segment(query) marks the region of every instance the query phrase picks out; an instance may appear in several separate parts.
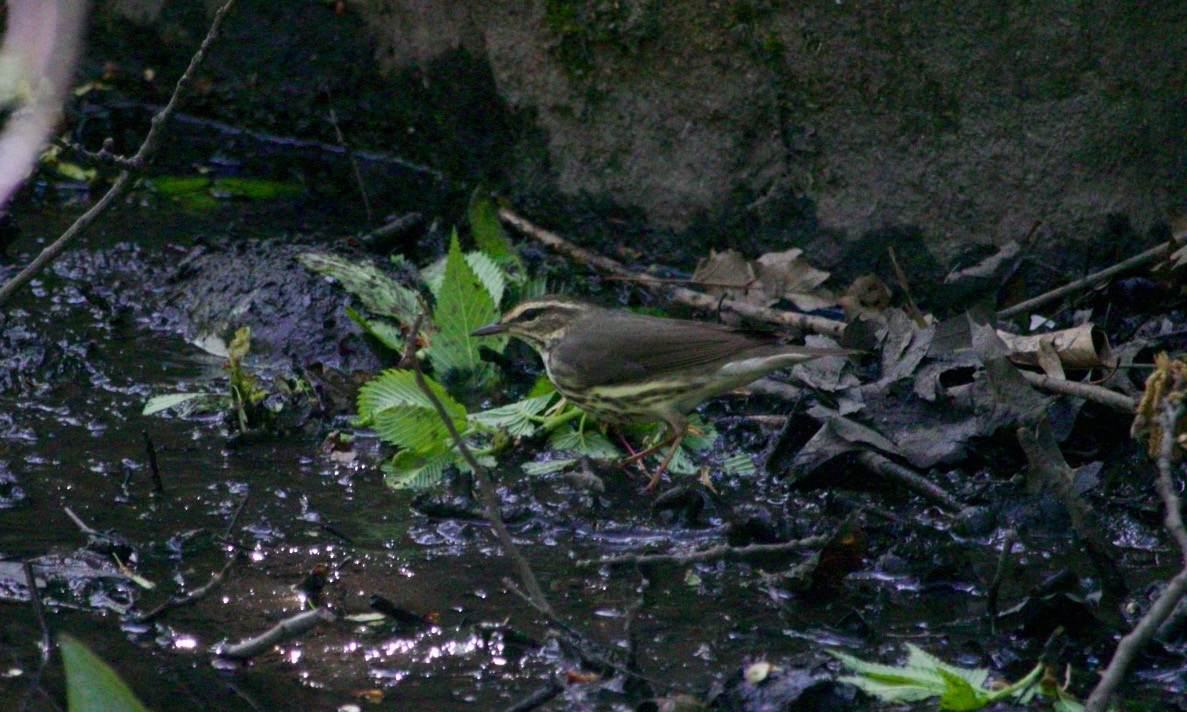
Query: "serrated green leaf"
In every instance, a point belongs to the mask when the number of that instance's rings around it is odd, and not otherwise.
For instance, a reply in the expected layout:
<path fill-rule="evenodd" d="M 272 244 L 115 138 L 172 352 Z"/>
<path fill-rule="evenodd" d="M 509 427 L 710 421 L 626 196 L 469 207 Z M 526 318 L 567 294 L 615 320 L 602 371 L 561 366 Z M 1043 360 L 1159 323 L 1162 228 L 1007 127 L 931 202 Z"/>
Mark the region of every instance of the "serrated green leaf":
<path fill-rule="evenodd" d="M 405 325 L 411 325 L 420 311 L 418 296 L 415 291 L 403 286 L 372 263 L 367 261 L 354 262 L 329 253 L 303 253 L 297 258 L 300 263 L 312 271 L 328 276 L 339 281 L 344 289 L 358 297 L 365 308 L 373 315 L 390 317 Z"/>
<path fill-rule="evenodd" d="M 425 455 L 448 451 L 453 443 L 449 432 L 430 400 L 417 384 L 414 371 L 389 369 L 362 387 L 358 397 L 358 412 L 363 421 L 370 425 L 382 439 L 403 448 Z M 440 384 L 426 377 L 427 386 L 441 402 L 459 432 L 465 429 L 466 409 L 446 393 Z"/>
<path fill-rule="evenodd" d="M 847 667 L 865 677 L 894 685 L 914 685 L 930 688 L 933 695 L 940 695 L 943 689 L 943 681 L 932 671 L 899 666 L 894 666 L 866 661 L 836 650 L 827 650 Z"/>
<path fill-rule="evenodd" d="M 85 645 L 68 634 L 59 634 L 58 641 L 65 669 L 68 709 L 72 712 L 147 712 L 145 707 L 116 672 Z"/>
<path fill-rule="evenodd" d="M 502 428 L 511 436 L 529 436 L 535 433 L 540 425 L 532 419 L 545 411 L 556 398 L 555 392 L 532 398 L 528 398 L 503 406 L 469 415 L 469 420 L 489 428 Z"/>
<path fill-rule="evenodd" d="M 866 677 L 856 676 L 843 676 L 838 678 L 839 682 L 851 684 L 870 695 L 887 702 L 894 703 L 905 703 L 916 702 L 928 699 L 937 695 L 937 691 L 919 685 L 908 683 L 899 684 L 880 681 Z"/>
<path fill-rule="evenodd" d="M 405 345 L 404 337 L 399 328 L 388 322 L 366 318 L 356 310 L 347 306 L 346 313 L 349 318 L 360 326 L 371 336 L 388 348 L 398 353 L 402 353 Z"/>
<path fill-rule="evenodd" d="M 506 291 L 507 275 L 491 258 L 481 252 L 474 251 L 464 254 L 466 262 L 474 272 L 493 299 L 496 305 L 500 304 Z M 445 278 L 445 271 L 448 260 L 448 255 L 435 261 L 420 271 L 421 278 L 435 298 L 439 295 Z"/>
<path fill-rule="evenodd" d="M 420 277 L 435 299 L 438 295 L 444 280 L 445 268 L 448 257 L 446 256 L 438 259 L 420 270 Z"/>
<path fill-rule="evenodd" d="M 466 262 L 474 273 L 479 279 L 490 295 L 496 307 L 501 304 L 506 288 L 507 279 L 503 270 L 487 255 L 481 252 L 470 252 L 465 255 Z"/>
<path fill-rule="evenodd" d="M 523 473 L 534 476 L 540 476 L 560 471 L 578 462 L 578 459 L 568 458 L 557 458 L 547 460 L 526 462 L 522 466 Z"/>
<path fill-rule="evenodd" d="M 385 472 L 385 484 L 394 489 L 426 489 L 440 483 L 443 478 L 446 467 L 457 463 L 459 459 L 453 451 L 440 452 L 428 455 L 424 455 L 405 449 L 380 467 Z"/>
<path fill-rule="evenodd" d="M 548 440 L 548 447 L 553 450 L 568 451 L 600 460 L 608 460 L 620 457 L 620 452 L 602 433 L 592 428 L 581 429 L 577 427 L 565 426 L 553 431 Z"/>
<path fill-rule="evenodd" d="M 549 283 L 547 277 L 543 276 L 537 276 L 526 280 L 518 287 L 518 301 L 542 297 L 549 293 Z"/>
<path fill-rule="evenodd" d="M 498 218 L 498 209 L 493 199 L 483 191 L 477 189 L 472 195 L 468 208 L 467 216 L 473 238 L 478 249 L 498 261 L 502 261 L 513 258 L 509 238 Z"/>
<path fill-rule="evenodd" d="M 944 682 L 945 686 L 941 696 L 940 705 L 941 709 L 962 712 L 978 709 L 986 705 L 989 701 L 989 691 L 974 687 L 962 676 L 951 673 L 943 667 L 937 667 L 936 670 Z"/>
<path fill-rule="evenodd" d="M 907 667 L 921 669 L 932 670 L 938 673 L 945 672 L 965 680 L 969 685 L 977 689 L 985 688 L 990 672 L 985 669 L 976 669 L 962 668 L 949 664 L 935 656 L 908 642 L 904 644 L 908 651 Z"/>
<path fill-rule="evenodd" d="M 482 362 L 478 350 L 479 342 L 469 335 L 472 331 L 497 319 L 498 312 L 490 294 L 463 257 L 455 230 L 447 257 L 444 278 L 438 293 L 433 316 L 438 331 L 431 336 L 428 355 L 439 376 L 456 371 L 472 371 L 482 379 L 493 377 L 496 373 L 490 365 Z M 483 343 L 497 350 L 506 346 L 506 337 L 485 337 Z"/>

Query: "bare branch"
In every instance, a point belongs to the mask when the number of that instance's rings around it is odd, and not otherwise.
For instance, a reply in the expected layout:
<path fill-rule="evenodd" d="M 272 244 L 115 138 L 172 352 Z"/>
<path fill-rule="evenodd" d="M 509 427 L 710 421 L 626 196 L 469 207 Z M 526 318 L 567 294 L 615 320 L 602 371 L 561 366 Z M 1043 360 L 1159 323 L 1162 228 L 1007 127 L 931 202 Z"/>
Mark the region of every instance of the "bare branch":
<path fill-rule="evenodd" d="M 677 285 L 656 282 L 654 289 L 673 301 L 700 309 L 713 310 L 720 308 L 729 309 L 743 316 L 765 322 L 809 329 L 826 335 L 841 336 L 846 325 L 842 322 L 803 313 L 775 310 L 738 300 L 723 299 Z M 578 262 L 627 280 L 654 283 L 653 279 L 630 270 L 618 262 L 583 248 L 552 232 L 539 227 L 512 211 L 504 208 L 499 211 L 500 218 L 524 233 Z"/>
<path fill-rule="evenodd" d="M 1158 489 L 1165 506 L 1165 525 L 1181 548 L 1185 567 L 1171 580 L 1132 631 L 1121 639 L 1107 668 L 1086 702 L 1085 712 L 1104 712 L 1133 661 L 1161 626 L 1173 613 L 1187 592 L 1187 533 L 1182 516 L 1182 505 L 1175 482 L 1173 460 L 1174 450 L 1177 445 L 1175 435 L 1177 424 L 1184 411 L 1183 401 L 1179 398 L 1169 398 L 1164 404 L 1160 419 L 1162 431 L 1161 446 L 1158 461 Z"/>
<path fill-rule="evenodd" d="M 211 652 L 219 657 L 247 660 L 269 650 L 274 646 L 298 636 L 320 625 L 333 619 L 332 613 L 324 608 L 317 608 L 294 615 L 285 619 L 263 633 L 233 645 L 222 645 L 213 647 Z"/>
<path fill-rule="evenodd" d="M 461 436 L 448 413 L 439 399 L 428 386 L 425 380 L 422 366 L 413 349 L 406 350 L 405 360 L 411 363 L 417 384 L 432 404 L 462 456 L 470 467 L 478 483 L 478 494 L 483 506 L 484 514 L 505 552 L 511 559 L 524 586 L 534 605 L 539 611 L 552 618 L 556 616 L 527 560 L 514 542 L 500 514 L 494 486 L 488 472 L 477 459 Z M 423 310 L 414 323 L 409 335 L 409 344 L 415 343 L 424 314 Z"/>
<path fill-rule="evenodd" d="M 167 105 L 152 118 L 149 130 L 137 153 L 127 160 L 131 169 L 122 171 L 105 194 L 60 236 L 41 251 L 34 260 L 0 288 L 0 305 L 7 303 L 16 292 L 51 263 L 80 235 L 114 204 L 128 193 L 134 186 L 136 181 L 134 171 L 141 171 L 153 158 L 160 144 L 164 126 L 175 111 L 184 92 L 191 83 L 196 72 L 216 38 L 226 15 L 236 0 L 228 1 L 216 12 L 207 35 L 178 82 Z"/>
<path fill-rule="evenodd" d="M 1126 271 L 1158 261 L 1168 255 L 1171 250 L 1171 244 L 1164 243 L 1122 262 L 1020 303 L 998 311 L 997 316 L 1004 319 L 1028 312 L 1037 307 L 1050 303 L 1076 291 L 1107 280 Z"/>
<path fill-rule="evenodd" d="M 759 559 L 779 554 L 813 548 L 825 544 L 830 539 L 830 535 L 819 535 L 801 539 L 772 544 L 756 544 L 740 547 L 735 547 L 725 544 L 684 553 L 654 554 L 631 554 L 610 556 L 593 559 L 578 560 L 575 564 L 579 567 L 593 567 L 605 565 L 616 566 L 655 564 L 659 563 L 686 564 L 717 560 L 746 560 Z"/>

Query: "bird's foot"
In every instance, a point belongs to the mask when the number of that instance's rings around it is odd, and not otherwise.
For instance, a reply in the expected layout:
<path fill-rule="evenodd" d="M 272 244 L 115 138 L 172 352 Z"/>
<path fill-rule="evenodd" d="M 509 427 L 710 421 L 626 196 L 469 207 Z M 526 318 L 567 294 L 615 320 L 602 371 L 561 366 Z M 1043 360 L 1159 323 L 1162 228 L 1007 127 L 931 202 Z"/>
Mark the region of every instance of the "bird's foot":
<path fill-rule="evenodd" d="M 643 489 L 644 492 L 651 492 L 657 487 L 663 475 L 680 445 L 687 429 L 672 436 L 671 441 L 671 446 L 661 463 L 652 475 L 648 483 Z"/>

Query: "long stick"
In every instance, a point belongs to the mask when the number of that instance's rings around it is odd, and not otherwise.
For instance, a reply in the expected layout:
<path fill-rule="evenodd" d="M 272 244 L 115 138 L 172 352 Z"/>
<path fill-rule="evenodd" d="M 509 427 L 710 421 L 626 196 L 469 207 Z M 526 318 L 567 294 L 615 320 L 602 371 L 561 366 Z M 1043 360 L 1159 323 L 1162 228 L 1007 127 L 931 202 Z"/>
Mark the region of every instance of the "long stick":
<path fill-rule="evenodd" d="M 500 514 L 493 482 L 485 468 L 477 459 L 463 439 L 441 401 L 429 387 L 423 373 L 423 369 L 412 345 L 416 343 L 420 326 L 424 317 L 423 310 L 415 321 L 410 331 L 404 360 L 411 362 L 417 385 L 430 401 L 464 459 L 470 467 L 479 485 L 478 494 L 483 506 L 484 514 L 506 555 L 510 557 L 533 604 L 540 611 L 552 619 L 556 615 L 529 564 L 512 538 Z"/>
<path fill-rule="evenodd" d="M 1074 292 L 1135 268 L 1158 261 L 1167 255 L 1172 247 L 1168 244 L 1162 244 L 1122 262 L 1025 301 L 998 311 L 997 316 L 1001 318 L 1008 318 L 1031 310 L 1037 307 L 1059 299 Z"/>
<path fill-rule="evenodd" d="M 152 118 L 149 130 L 137 153 L 125 162 L 130 168 L 122 170 L 107 192 L 99 201 L 83 214 L 59 237 L 43 249 L 34 260 L 0 288 L 0 305 L 7 303 L 15 293 L 52 262 L 80 235 L 84 232 L 104 213 L 134 187 L 137 174 L 151 161 L 159 147 L 163 133 L 163 128 L 178 106 L 182 95 L 191 83 L 196 72 L 216 38 L 227 13 L 236 1 L 228 0 L 216 13 L 206 37 L 191 59 L 187 68 L 177 83 L 167 105 Z"/>
<path fill-rule="evenodd" d="M 743 316 L 766 322 L 798 327 L 833 336 L 840 336 L 846 327 L 843 322 L 812 315 L 771 309 L 740 301 L 720 298 L 684 287 L 656 282 L 654 289 L 674 301 L 704 310 L 729 309 Z M 574 260 L 616 276 L 634 281 L 646 282 L 650 281 L 647 277 L 631 270 L 615 260 L 599 255 L 577 245 L 554 233 L 536 225 L 509 209 L 504 208 L 499 211 L 500 218 L 517 229 Z"/>
<path fill-rule="evenodd" d="M 1085 712 L 1104 712 L 1117 687 L 1135 658 L 1187 594 L 1187 531 L 1182 516 L 1182 506 L 1173 474 L 1172 456 L 1176 443 L 1175 435 L 1177 423 L 1184 410 L 1182 400 L 1170 400 L 1164 405 L 1160 425 L 1162 429 L 1161 446 L 1158 461 L 1158 490 L 1165 505 L 1165 526 L 1177 542 L 1183 555 L 1184 567 L 1165 587 L 1154 603 L 1130 633 L 1121 639 L 1107 668 L 1086 702 Z"/>
<path fill-rule="evenodd" d="M 1136 401 L 1131 397 L 1104 387 L 1092 384 L 1071 381 L 1025 370 L 1019 370 L 1025 380 L 1033 386 L 1049 391 L 1083 398 L 1131 414 L 1136 411 Z"/>

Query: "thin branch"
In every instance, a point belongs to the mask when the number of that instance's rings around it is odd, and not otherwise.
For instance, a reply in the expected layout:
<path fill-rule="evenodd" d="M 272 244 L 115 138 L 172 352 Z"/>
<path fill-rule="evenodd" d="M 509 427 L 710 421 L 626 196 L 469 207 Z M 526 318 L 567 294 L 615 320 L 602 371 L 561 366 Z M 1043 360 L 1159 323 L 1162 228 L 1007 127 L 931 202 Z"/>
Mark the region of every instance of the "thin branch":
<path fill-rule="evenodd" d="M 803 328 L 833 336 L 840 336 L 846 327 L 843 322 L 803 313 L 775 310 L 738 300 L 723 299 L 684 287 L 667 284 L 658 284 L 654 288 L 670 300 L 700 309 L 714 311 L 720 308 L 729 309 L 743 316 L 765 322 Z M 640 275 L 616 261 L 585 249 L 559 236 L 532 223 L 511 210 L 504 208 L 499 211 L 499 217 L 522 232 L 576 261 L 613 275 L 634 280 L 646 281 L 646 275 Z"/>
<path fill-rule="evenodd" d="M 357 160 L 346 139 L 345 135 L 340 127 L 335 110 L 332 105 L 329 109 L 329 118 L 335 131 L 337 141 L 342 148 L 351 167 L 363 204 L 367 218 L 367 225 L 374 223 L 374 217 L 365 183 Z M 327 95 L 332 102 L 332 95 L 327 87 Z"/>
<path fill-rule="evenodd" d="M 1074 396 L 1097 403 L 1131 414 L 1135 412 L 1137 403 L 1133 398 L 1101 386 L 1054 377 L 1044 374 L 1018 369 L 1024 379 L 1033 386 L 1051 392 Z"/>
<path fill-rule="evenodd" d="M 564 690 L 564 686 L 555 680 L 552 680 L 544 687 L 532 693 L 532 694 L 507 708 L 504 712 L 530 712 L 544 706 L 561 694 Z"/>
<path fill-rule="evenodd" d="M 987 590 L 986 603 L 986 612 L 989 625 L 992 632 L 999 612 L 999 601 L 1000 591 L 1010 563 L 1010 555 L 1018 536 L 1014 529 L 1008 529 L 1003 536 L 1002 547 L 998 559 L 993 578 Z"/>
<path fill-rule="evenodd" d="M 263 633 L 233 645 L 218 645 L 210 651 L 219 657 L 247 660 L 260 654 L 285 641 L 289 640 L 333 619 L 332 613 L 324 608 L 316 608 L 309 611 L 305 611 L 285 619 Z"/>
<path fill-rule="evenodd" d="M 236 0 L 228 0 L 216 13 L 206 37 L 191 59 L 187 68 L 177 83 L 168 103 L 152 118 L 149 130 L 137 153 L 127 160 L 130 164 L 129 169 L 121 171 L 107 192 L 60 236 L 46 247 L 23 269 L 0 288 L 0 305 L 7 303 L 15 293 L 52 262 L 79 236 L 116 202 L 124 197 L 136 184 L 135 174 L 144 169 L 154 157 L 162 138 L 163 128 L 175 111 L 184 92 L 192 82 L 196 72 L 216 38 L 226 15 Z"/>
<path fill-rule="evenodd" d="M 40 691 L 44 693 L 41 682 L 46 667 L 54 650 L 54 642 L 50 627 L 45 612 L 41 594 L 36 582 L 33 562 L 26 559 L 23 563 L 23 570 L 25 575 L 31 603 L 42 633 L 42 638 L 40 642 L 40 657 L 38 666 L 30 680 L 19 709 L 23 712 L 27 707 L 33 695 Z"/>
<path fill-rule="evenodd" d="M 1182 399 L 1167 399 L 1160 417 L 1162 432 L 1161 446 L 1158 461 L 1158 489 L 1165 507 L 1165 526 L 1177 542 L 1183 554 L 1184 568 L 1170 580 L 1153 604 L 1131 632 L 1121 639 L 1108 666 L 1087 700 L 1085 707 L 1086 712 L 1104 712 L 1133 661 L 1167 618 L 1171 616 L 1187 592 L 1187 533 L 1182 516 L 1182 504 L 1178 494 L 1174 474 L 1173 458 L 1176 441 L 1175 434 L 1177 424 L 1184 411 Z"/>
<path fill-rule="evenodd" d="M 1172 250 L 1172 245 L 1164 243 L 1122 262 L 1025 301 L 998 311 L 997 316 L 1004 319 L 1028 312 L 1037 307 L 1050 303 L 1079 290 L 1107 280 L 1132 269 L 1156 262 L 1165 257 Z"/>
<path fill-rule="evenodd" d="M 667 563 L 680 565 L 707 561 L 726 560 L 737 560 L 741 561 L 766 558 L 772 555 L 807 549 L 824 545 L 831 537 L 827 535 L 819 535 L 791 541 L 771 544 L 756 544 L 740 547 L 736 547 L 725 544 L 684 553 L 654 554 L 632 554 L 608 556 L 595 559 L 577 560 L 576 566 L 583 567 L 641 565 Z"/>
<path fill-rule="evenodd" d="M 411 363 L 417 384 L 430 401 L 464 459 L 472 470 L 479 485 L 478 494 L 483 506 L 484 514 L 505 552 L 511 559 L 523 584 L 539 611 L 555 619 L 555 614 L 527 560 L 514 542 L 500 514 L 494 484 L 486 469 L 477 459 L 458 431 L 452 419 L 435 393 L 429 388 L 425 379 L 422 366 L 414 351 L 410 349 L 405 358 Z M 409 333 L 409 343 L 415 343 L 424 314 L 422 310 Z"/>
<path fill-rule="evenodd" d="M 175 609 L 192 605 L 200 600 L 219 587 L 224 581 L 230 569 L 239 558 L 233 551 L 228 557 L 222 568 L 214 574 L 208 583 L 184 595 L 172 597 L 148 612 L 136 618 L 137 622 L 144 623 L 153 622 L 165 614 Z"/>
<path fill-rule="evenodd" d="M 960 512 L 964 507 L 958 500 L 939 486 L 908 468 L 895 462 L 876 452 L 864 451 L 857 456 L 858 461 L 872 471 L 919 494 L 934 503 L 951 512 Z"/>
<path fill-rule="evenodd" d="M 1102 608 L 1111 609 L 1127 593 L 1127 587 L 1117 562 L 1120 557 L 1118 550 L 1097 512 L 1073 487 L 1074 472 L 1063 457 L 1049 423 L 1040 415 L 1027 418 L 1018 423 L 1016 436 L 1028 462 L 1028 478 L 1031 491 L 1049 491 L 1066 509 L 1077 539 L 1100 574 L 1104 598 Z"/>
<path fill-rule="evenodd" d="M 80 144 L 62 139 L 56 140 L 56 144 L 76 159 L 100 166 L 114 167 L 126 171 L 136 173 L 142 170 L 140 166 L 132 162 L 132 160 L 113 151 L 114 143 L 112 138 L 106 138 L 99 152 L 93 152 L 88 150 Z"/>

